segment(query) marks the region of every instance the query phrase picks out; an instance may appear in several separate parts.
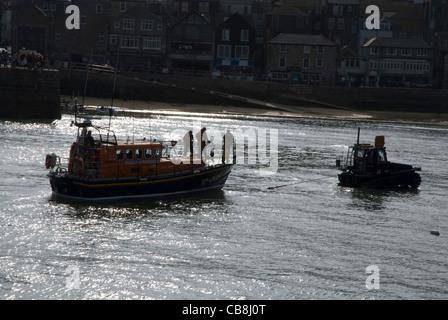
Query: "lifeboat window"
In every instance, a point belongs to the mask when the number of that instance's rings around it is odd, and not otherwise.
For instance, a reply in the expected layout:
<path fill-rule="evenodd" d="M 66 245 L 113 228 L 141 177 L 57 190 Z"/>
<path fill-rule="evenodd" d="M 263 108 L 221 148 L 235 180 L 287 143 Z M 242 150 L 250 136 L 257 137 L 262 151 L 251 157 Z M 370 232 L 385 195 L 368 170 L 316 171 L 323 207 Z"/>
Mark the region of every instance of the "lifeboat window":
<path fill-rule="evenodd" d="M 355 157 L 359 158 L 363 158 L 365 153 L 365 150 L 363 149 L 357 149 L 355 152 Z"/>
<path fill-rule="evenodd" d="M 161 149 L 160 148 L 156 148 L 154 152 L 156 158 L 160 158 L 161 154 Z"/>
<path fill-rule="evenodd" d="M 126 149 L 126 159 L 128 160 L 132 160 L 133 158 L 133 151 L 132 149 L 128 149 L 127 151 Z"/>
<path fill-rule="evenodd" d="M 119 160 L 123 160 L 123 155 L 124 157 L 123 150 L 116 150 L 116 159 Z"/>
<path fill-rule="evenodd" d="M 147 159 L 151 159 L 152 157 L 152 149 L 145 149 L 145 158 Z"/>
<path fill-rule="evenodd" d="M 136 149 L 135 152 L 135 158 L 139 160 L 140 159 L 142 159 L 143 155 L 143 153 L 141 149 Z"/>
<path fill-rule="evenodd" d="M 382 150 L 378 150 L 378 162 L 386 162 L 386 156 L 384 151 Z"/>

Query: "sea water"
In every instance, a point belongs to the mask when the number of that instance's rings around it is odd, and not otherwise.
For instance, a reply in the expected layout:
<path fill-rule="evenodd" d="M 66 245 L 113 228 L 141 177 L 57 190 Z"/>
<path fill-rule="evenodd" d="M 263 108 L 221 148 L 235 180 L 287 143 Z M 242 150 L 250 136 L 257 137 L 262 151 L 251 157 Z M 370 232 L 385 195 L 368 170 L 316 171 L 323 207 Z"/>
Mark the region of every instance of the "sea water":
<path fill-rule="evenodd" d="M 234 167 L 222 191 L 153 199 L 133 199 L 93 202 L 53 198 L 45 167 L 45 155 L 53 152 L 62 157 L 68 157 L 70 147 L 76 136 L 76 128 L 69 126 L 74 117 L 67 114 L 53 123 L 0 121 L 0 299 L 326 299 L 448 299 L 447 247 L 448 225 L 448 123 L 386 122 L 236 115 L 190 114 L 186 113 L 120 113 L 111 120 L 111 128 L 120 139 L 171 139 L 171 133 L 203 126 L 225 133 L 225 129 L 276 133 L 279 146 L 269 154 L 278 160 L 277 166 L 267 174 L 260 171 L 260 163 L 241 162 Z M 338 186 L 336 160 L 341 158 L 355 141 L 358 127 L 362 128 L 360 142 L 373 143 L 375 135 L 385 135 L 389 160 L 422 167 L 422 183 L 418 191 L 389 191 L 357 190 Z M 107 127 L 109 118 L 93 120 Z"/>

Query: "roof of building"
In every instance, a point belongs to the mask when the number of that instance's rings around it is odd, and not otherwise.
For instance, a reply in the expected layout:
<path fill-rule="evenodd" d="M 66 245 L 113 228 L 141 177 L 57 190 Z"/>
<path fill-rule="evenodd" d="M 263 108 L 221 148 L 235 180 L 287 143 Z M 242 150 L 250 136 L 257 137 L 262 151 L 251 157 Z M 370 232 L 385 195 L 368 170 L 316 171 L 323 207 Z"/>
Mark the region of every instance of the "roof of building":
<path fill-rule="evenodd" d="M 427 42 L 422 39 L 395 38 L 380 38 L 374 37 L 376 38 L 372 38 L 363 45 L 363 47 L 374 47 L 372 46 L 381 47 L 385 47 L 408 48 L 432 48 Z"/>
<path fill-rule="evenodd" d="M 362 57 L 358 54 L 352 49 L 348 46 L 346 45 L 341 48 L 341 57 L 344 58 L 360 58 Z"/>
<path fill-rule="evenodd" d="M 324 35 L 303 34 L 281 33 L 269 41 L 268 43 L 273 44 L 293 44 L 308 45 L 331 46 L 336 46 L 337 44 L 329 39 L 323 36 Z"/>

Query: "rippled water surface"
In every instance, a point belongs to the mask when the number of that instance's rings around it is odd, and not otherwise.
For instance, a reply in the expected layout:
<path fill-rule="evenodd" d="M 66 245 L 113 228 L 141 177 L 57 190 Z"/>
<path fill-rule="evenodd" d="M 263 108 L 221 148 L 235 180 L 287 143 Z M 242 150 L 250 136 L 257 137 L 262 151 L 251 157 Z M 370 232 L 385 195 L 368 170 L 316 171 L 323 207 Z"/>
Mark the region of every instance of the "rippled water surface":
<path fill-rule="evenodd" d="M 200 125 L 219 130 L 278 130 L 278 169 L 272 174 L 260 174 L 259 164 L 240 164 L 235 167 L 222 191 L 157 199 L 88 202 L 54 199 L 46 176 L 45 155 L 52 152 L 66 157 L 76 134 L 68 115 L 53 123 L 0 122 L 0 299 L 448 299 L 447 249 L 448 221 L 446 208 L 448 204 L 448 124 L 385 123 L 353 121 L 196 114 L 126 114 L 115 117 L 111 125 L 120 139 L 159 136 L 167 139 L 176 130 L 194 129 Z M 337 170 L 334 164 L 356 140 L 357 126 L 361 127 L 361 141 L 371 143 L 376 135 L 385 135 L 390 160 L 421 166 L 422 185 L 417 192 L 354 190 L 337 186 Z M 366 288 L 366 279 L 373 274 L 378 288 Z M 377 274 L 366 273 L 366 267 L 377 266 Z"/>

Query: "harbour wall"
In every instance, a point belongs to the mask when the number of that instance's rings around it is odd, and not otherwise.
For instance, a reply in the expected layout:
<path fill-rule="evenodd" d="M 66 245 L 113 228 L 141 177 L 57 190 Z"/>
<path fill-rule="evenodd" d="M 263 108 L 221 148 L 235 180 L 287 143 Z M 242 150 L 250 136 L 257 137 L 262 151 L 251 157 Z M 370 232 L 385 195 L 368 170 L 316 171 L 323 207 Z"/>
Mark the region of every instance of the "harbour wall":
<path fill-rule="evenodd" d="M 120 74 L 116 79 L 116 89 L 113 97 L 128 100 L 157 101 L 171 103 L 249 106 L 267 106 L 271 103 L 290 107 L 299 106 L 316 106 L 353 109 L 362 111 L 373 110 L 379 110 L 401 112 L 421 112 L 448 113 L 448 90 L 441 90 L 402 88 L 341 87 L 316 85 L 309 86 L 299 85 L 291 85 L 271 82 L 243 81 L 158 74 Z M 112 98 L 114 75 L 110 73 L 103 73 L 89 72 L 85 95 L 102 98 Z M 87 73 L 81 70 L 60 70 L 61 92 L 65 94 L 83 96 Z"/>
<path fill-rule="evenodd" d="M 48 120 L 61 119 L 60 96 L 60 87 L 59 72 L 56 70 L 34 70 L 22 68 L 0 68 L 0 119 L 35 119 Z"/>

